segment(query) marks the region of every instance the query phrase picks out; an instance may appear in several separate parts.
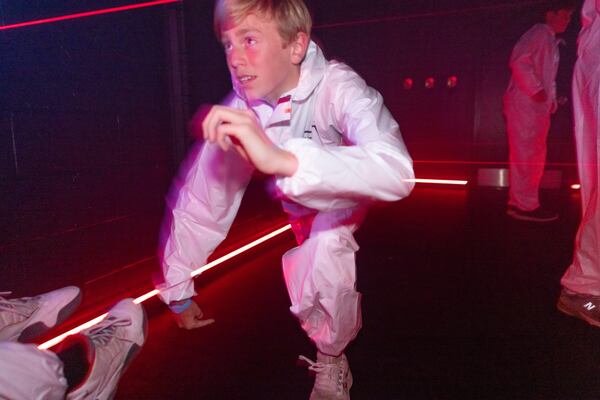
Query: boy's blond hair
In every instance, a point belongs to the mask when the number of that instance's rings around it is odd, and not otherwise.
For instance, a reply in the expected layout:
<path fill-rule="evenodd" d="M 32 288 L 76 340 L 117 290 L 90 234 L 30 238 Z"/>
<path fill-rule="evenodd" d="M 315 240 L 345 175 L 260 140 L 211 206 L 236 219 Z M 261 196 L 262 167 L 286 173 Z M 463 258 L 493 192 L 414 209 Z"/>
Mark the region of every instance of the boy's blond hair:
<path fill-rule="evenodd" d="M 221 38 L 221 27 L 229 20 L 238 23 L 244 18 L 250 14 L 256 14 L 262 17 L 271 18 L 277 23 L 279 33 L 285 44 L 291 43 L 299 32 L 306 33 L 310 38 L 310 33 L 312 26 L 312 21 L 311 16 L 303 0 L 217 0 L 215 4 L 214 17 L 214 30 L 217 37 Z"/>

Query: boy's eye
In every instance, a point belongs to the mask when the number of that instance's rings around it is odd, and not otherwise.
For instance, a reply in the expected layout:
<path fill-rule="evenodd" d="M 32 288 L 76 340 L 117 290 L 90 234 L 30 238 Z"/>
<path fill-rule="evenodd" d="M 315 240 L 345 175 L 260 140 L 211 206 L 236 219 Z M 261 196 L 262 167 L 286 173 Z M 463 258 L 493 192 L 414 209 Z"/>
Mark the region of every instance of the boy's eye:
<path fill-rule="evenodd" d="M 255 39 L 251 37 L 247 37 L 245 40 L 246 45 L 249 46 L 254 46 L 256 44 L 256 40 Z"/>
<path fill-rule="evenodd" d="M 231 43 L 226 43 L 228 42 L 224 43 L 223 42 L 223 47 L 225 51 L 226 52 L 227 52 L 231 51 L 232 47 L 233 47 Z"/>

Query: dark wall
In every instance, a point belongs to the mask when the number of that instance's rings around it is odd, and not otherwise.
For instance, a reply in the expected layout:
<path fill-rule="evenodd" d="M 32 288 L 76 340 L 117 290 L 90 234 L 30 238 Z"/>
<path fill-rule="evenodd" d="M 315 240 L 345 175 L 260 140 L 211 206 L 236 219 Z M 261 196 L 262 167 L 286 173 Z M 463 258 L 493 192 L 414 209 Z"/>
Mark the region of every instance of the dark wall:
<path fill-rule="evenodd" d="M 307 1 L 314 15 L 315 28 L 312 35 L 322 46 L 327 56 L 345 61 L 360 73 L 370 85 L 382 92 L 387 105 L 399 121 L 403 135 L 414 158 L 418 160 L 457 160 L 505 162 L 507 158 L 507 146 L 502 113 L 501 98 L 509 80 L 508 59 L 513 46 L 521 35 L 540 18 L 540 1 L 508 1 L 464 0 L 460 1 L 344 0 Z M 220 101 L 230 86 L 224 60 L 211 29 L 212 2 L 186 2 L 186 11 L 191 80 L 196 103 Z M 570 105 L 566 104 L 555 116 L 549 140 L 549 161 L 571 161 L 575 157 L 572 149 Z M 571 74 L 575 51 L 575 39 L 579 24 L 576 18 L 564 36 L 567 46 L 562 48 L 562 60 L 558 78 L 560 95 L 569 96 Z M 452 90 L 445 85 L 449 76 L 458 77 L 458 85 Z M 434 89 L 425 89 L 424 82 L 429 76 L 437 80 Z M 404 78 L 412 78 L 415 84 L 411 90 L 404 90 Z"/>
<path fill-rule="evenodd" d="M 148 248 L 153 249 L 165 191 L 173 170 L 168 92 L 166 82 L 164 17 L 165 7 L 156 7 L 22 28 L 0 31 L 0 46 L 3 50 L 0 66 L 0 192 L 2 229 L 0 233 L 0 275 L 3 289 L 38 291 L 71 283 L 79 285 L 147 254 Z M 44 2 L 0 2 L 0 18 L 4 24 L 98 9 L 128 3 L 111 1 Z"/>
<path fill-rule="evenodd" d="M 182 142 L 190 142 L 184 129 L 174 130 L 172 118 L 174 108 L 194 110 L 201 104 L 220 102 L 231 86 L 222 51 L 212 32 L 212 0 L 188 0 L 179 5 L 161 6 L 0 32 L 0 133 L 0 269 L 1 289 L 36 291 L 72 283 L 81 285 L 122 266 L 153 255 L 166 191 L 178 161 L 175 156 Z M 536 21 L 539 1 L 433 0 L 422 1 L 384 0 L 312 0 L 307 2 L 315 15 L 314 38 L 320 42 L 327 56 L 347 62 L 385 96 L 386 103 L 398 120 L 408 146 L 415 160 L 457 160 L 505 162 L 507 152 L 500 100 L 509 77 L 507 59 L 517 38 Z M 0 24 L 5 24 L 133 3 L 125 0 L 0 2 Z M 549 161 L 572 161 L 570 103 L 557 112 L 549 141 Z M 560 92 L 568 97 L 578 24 L 575 20 L 567 34 L 558 81 Z M 173 55 L 175 29 L 167 29 L 165 14 L 179 7 L 183 9 L 185 45 Z M 455 89 L 444 85 L 449 75 L 459 78 Z M 436 87 L 425 90 L 424 79 L 435 77 Z M 178 56 L 185 61 L 179 71 L 171 68 Z M 414 86 L 409 91 L 403 88 L 404 79 L 413 78 Z M 251 188 L 256 204 L 265 204 L 264 198 Z M 175 81 L 183 84 L 179 95 L 171 90 Z M 260 212 L 251 203 L 242 213 Z"/>

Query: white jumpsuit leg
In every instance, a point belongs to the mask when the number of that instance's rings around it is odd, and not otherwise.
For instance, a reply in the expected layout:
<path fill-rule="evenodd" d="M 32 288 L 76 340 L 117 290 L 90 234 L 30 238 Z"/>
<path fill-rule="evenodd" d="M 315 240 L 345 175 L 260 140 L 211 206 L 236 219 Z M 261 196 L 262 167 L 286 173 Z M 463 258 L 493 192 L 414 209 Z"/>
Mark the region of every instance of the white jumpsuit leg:
<path fill-rule="evenodd" d="M 64 399 L 67 388 L 67 382 L 63 373 L 63 363 L 52 351 L 40 351 L 35 345 L 12 342 L 0 342 L 0 399 L 21 400 L 45 400 Z"/>
<path fill-rule="evenodd" d="M 355 252 L 359 249 L 353 235 L 364 218 L 366 207 L 359 207 L 325 212 L 307 212 L 290 216 L 294 232 L 300 245 L 286 252 L 282 259 L 284 276 L 291 301 L 290 311 L 299 318 L 303 328 L 322 353 L 336 356 L 343 352 L 345 348 L 356 336 L 362 324 L 360 306 L 361 295 L 356 291 L 356 275 Z"/>
<path fill-rule="evenodd" d="M 573 262 L 562 278 L 561 282 L 564 287 L 576 292 L 600 296 L 600 201 L 598 192 L 599 184 L 600 124 L 600 64 L 592 65 L 588 64 L 586 69 L 579 61 L 575 67 L 573 82 L 573 102 L 575 113 L 575 133 L 578 162 L 578 170 L 581 184 L 582 218 L 575 241 L 575 248 Z M 595 71 L 585 70 L 595 67 Z"/>
<path fill-rule="evenodd" d="M 504 107 L 507 127 L 509 147 L 509 200 L 508 204 L 516 207 L 524 211 L 531 211 L 540 206 L 539 197 L 539 186 L 543 175 L 546 157 L 546 141 L 550 126 L 550 113 L 549 106 L 545 103 L 536 103 L 529 99 L 515 96 L 515 98 L 506 98 Z"/>

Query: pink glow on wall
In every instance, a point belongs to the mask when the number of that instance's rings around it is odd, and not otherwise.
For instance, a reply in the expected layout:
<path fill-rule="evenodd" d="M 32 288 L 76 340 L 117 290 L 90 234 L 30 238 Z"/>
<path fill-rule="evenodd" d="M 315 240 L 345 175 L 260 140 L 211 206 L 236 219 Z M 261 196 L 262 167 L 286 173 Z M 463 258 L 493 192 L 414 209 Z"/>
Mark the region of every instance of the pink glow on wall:
<path fill-rule="evenodd" d="M 60 16 L 36 20 L 28 21 L 12 24 L 0 26 L 0 30 L 6 30 L 20 28 L 22 27 L 38 25 L 50 23 L 67 20 L 76 19 L 92 16 L 137 9 L 172 3 L 180 2 L 183 0 L 156 0 L 153 1 L 123 6 L 97 10 Z"/>

